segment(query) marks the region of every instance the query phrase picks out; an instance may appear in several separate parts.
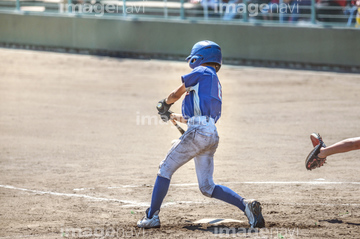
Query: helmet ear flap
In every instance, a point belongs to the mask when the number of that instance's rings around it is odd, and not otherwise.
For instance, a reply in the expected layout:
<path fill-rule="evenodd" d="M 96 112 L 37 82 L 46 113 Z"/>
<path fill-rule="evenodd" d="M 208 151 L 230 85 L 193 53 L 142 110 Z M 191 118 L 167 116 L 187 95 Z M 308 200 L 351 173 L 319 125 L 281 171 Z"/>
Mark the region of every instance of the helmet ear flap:
<path fill-rule="evenodd" d="M 192 56 L 189 61 L 189 64 L 190 68 L 194 69 L 196 67 L 200 65 L 201 65 L 202 59 L 203 61 L 203 57 L 198 55 L 194 55 L 196 56 Z"/>

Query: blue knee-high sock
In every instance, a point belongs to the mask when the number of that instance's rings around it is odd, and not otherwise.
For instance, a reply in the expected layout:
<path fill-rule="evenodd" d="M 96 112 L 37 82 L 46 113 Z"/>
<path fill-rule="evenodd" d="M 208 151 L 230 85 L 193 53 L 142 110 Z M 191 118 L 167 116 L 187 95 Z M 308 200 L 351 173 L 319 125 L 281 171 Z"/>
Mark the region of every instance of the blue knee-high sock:
<path fill-rule="evenodd" d="M 153 214 L 158 210 L 160 210 L 161 205 L 166 195 L 170 184 L 170 180 L 166 178 L 160 177 L 162 176 L 157 176 L 153 190 L 152 195 L 152 197 L 150 209 L 148 212 L 148 218 L 152 218 Z"/>
<path fill-rule="evenodd" d="M 226 202 L 233 205 L 238 207 L 240 210 L 244 211 L 245 209 L 244 198 L 243 198 L 229 188 L 225 186 L 220 185 L 216 185 L 212 194 L 212 197 Z"/>

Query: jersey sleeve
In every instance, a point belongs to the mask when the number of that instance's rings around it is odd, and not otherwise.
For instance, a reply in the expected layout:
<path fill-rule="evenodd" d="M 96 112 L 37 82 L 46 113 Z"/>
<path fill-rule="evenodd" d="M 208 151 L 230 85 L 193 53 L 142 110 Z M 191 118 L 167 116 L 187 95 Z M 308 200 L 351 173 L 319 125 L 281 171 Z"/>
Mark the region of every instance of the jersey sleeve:
<path fill-rule="evenodd" d="M 182 82 L 185 83 L 185 87 L 187 88 L 195 85 L 198 83 L 199 75 L 199 73 L 195 68 L 191 73 L 184 75 L 181 77 Z"/>

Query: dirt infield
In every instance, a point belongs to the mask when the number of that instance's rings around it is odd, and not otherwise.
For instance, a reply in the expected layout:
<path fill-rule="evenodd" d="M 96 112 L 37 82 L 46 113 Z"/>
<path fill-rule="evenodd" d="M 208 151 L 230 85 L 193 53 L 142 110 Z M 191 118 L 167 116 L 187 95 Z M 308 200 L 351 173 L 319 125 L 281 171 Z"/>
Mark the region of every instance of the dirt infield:
<path fill-rule="evenodd" d="M 214 238 L 221 237 L 258 238 L 360 238 L 360 159 L 357 151 L 331 156 L 324 167 L 311 171 L 305 171 L 304 159 L 312 148 L 309 138 L 310 132 L 319 132 L 328 145 L 345 138 L 359 136 L 359 119 L 360 76 L 351 74 L 224 66 L 219 74 L 223 89 L 223 115 L 218 124 L 220 143 L 215 159 L 214 181 L 228 186 L 246 198 L 257 198 L 262 204 L 267 227 L 259 231 L 249 230 L 246 218 L 237 208 L 214 199 L 204 197 L 197 187 L 194 163 L 190 162 L 175 173 L 161 212 L 162 229 L 144 230 L 136 228 L 136 221 L 141 218 L 149 203 L 158 165 L 170 147 L 170 142 L 181 135 L 172 125 L 163 125 L 156 114 L 155 104 L 180 84 L 180 76 L 190 71 L 186 63 L 154 60 L 137 60 L 6 49 L 0 49 L 0 238 L 117 238 L 130 237 L 153 238 Z M 221 219 L 225 218 L 244 221 L 218 224 L 198 224 L 193 222 L 205 218 Z M 176 103 L 174 110 L 180 112 L 180 104 Z"/>

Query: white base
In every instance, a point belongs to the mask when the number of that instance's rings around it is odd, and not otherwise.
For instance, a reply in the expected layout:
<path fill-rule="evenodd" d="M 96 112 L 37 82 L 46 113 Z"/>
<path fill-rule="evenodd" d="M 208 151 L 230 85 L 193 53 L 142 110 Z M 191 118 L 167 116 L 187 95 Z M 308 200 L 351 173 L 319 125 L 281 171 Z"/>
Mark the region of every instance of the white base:
<path fill-rule="evenodd" d="M 213 225 L 225 223 L 234 223 L 232 222 L 240 223 L 244 223 L 244 221 L 231 219 L 227 219 L 213 218 L 203 218 L 205 219 L 201 219 L 194 222 L 196 224 L 213 224 Z"/>

